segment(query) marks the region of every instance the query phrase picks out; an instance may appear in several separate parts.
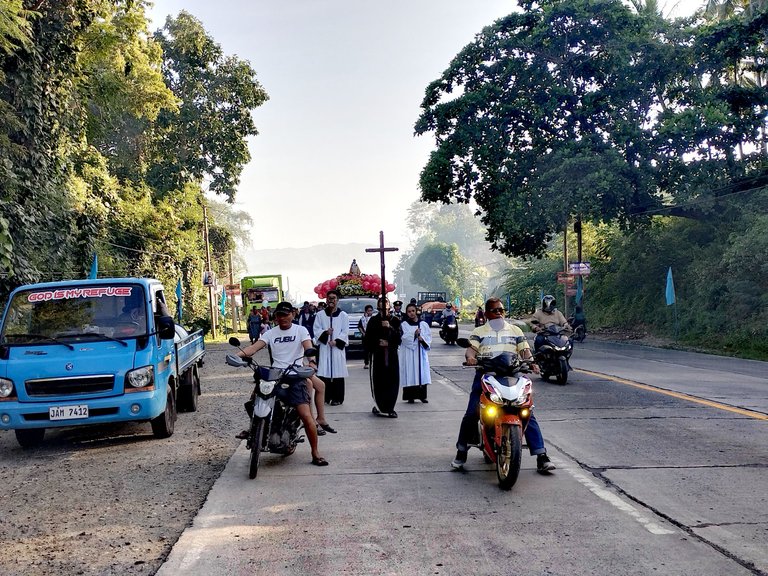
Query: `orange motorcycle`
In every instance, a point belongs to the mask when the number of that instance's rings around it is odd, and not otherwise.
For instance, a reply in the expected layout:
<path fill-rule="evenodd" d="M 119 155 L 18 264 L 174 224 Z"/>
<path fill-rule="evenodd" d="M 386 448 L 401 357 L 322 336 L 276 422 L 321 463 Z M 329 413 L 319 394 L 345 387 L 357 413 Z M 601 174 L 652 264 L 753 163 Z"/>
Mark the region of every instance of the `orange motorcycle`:
<path fill-rule="evenodd" d="M 486 463 L 495 463 L 500 489 L 510 490 L 517 480 L 520 471 L 524 431 L 528 423 L 533 405 L 533 395 L 532 382 L 526 374 L 531 371 L 532 361 L 523 361 L 516 353 L 503 352 L 492 358 L 477 358 L 476 370 L 482 372 L 481 381 L 482 391 L 480 399 L 479 442 L 477 447 L 482 449 Z M 469 347 L 469 340 L 460 337 L 456 343 L 463 348 Z"/>

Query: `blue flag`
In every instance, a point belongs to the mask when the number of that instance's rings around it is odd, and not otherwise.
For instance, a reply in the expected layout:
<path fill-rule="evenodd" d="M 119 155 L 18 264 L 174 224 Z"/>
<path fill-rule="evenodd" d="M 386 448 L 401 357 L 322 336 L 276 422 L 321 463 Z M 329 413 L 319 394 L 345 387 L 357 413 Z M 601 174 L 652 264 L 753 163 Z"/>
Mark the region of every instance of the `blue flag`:
<path fill-rule="evenodd" d="M 580 305 L 582 303 L 583 293 L 583 278 L 580 274 L 577 279 L 576 300 L 576 304 Z"/>
<path fill-rule="evenodd" d="M 222 288 L 222 291 L 220 303 L 220 310 L 222 315 L 226 316 L 226 290 Z"/>
<path fill-rule="evenodd" d="M 175 291 L 177 299 L 176 309 L 177 313 L 178 322 L 181 323 L 182 319 L 182 289 L 181 280 L 179 279 L 177 283 Z"/>
<path fill-rule="evenodd" d="M 98 270 L 98 257 L 96 252 L 93 253 L 93 258 L 91 267 L 88 279 L 95 279 L 97 278 Z"/>
<path fill-rule="evenodd" d="M 676 300 L 675 293 L 672 271 L 671 267 L 669 267 L 667 276 L 665 298 L 666 296 L 666 305 L 668 306 L 674 304 Z"/>

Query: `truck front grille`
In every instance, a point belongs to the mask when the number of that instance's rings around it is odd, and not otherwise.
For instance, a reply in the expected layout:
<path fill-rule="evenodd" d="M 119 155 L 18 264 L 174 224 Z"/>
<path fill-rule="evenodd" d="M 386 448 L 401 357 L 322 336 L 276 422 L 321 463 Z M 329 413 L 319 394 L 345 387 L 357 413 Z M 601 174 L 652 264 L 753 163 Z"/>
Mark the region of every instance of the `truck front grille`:
<path fill-rule="evenodd" d="M 37 379 L 24 381 L 27 394 L 31 397 L 58 396 L 88 394 L 92 394 L 112 391 L 114 387 L 114 376 L 110 375 L 97 375 L 93 376 L 83 376 L 66 378 Z"/>

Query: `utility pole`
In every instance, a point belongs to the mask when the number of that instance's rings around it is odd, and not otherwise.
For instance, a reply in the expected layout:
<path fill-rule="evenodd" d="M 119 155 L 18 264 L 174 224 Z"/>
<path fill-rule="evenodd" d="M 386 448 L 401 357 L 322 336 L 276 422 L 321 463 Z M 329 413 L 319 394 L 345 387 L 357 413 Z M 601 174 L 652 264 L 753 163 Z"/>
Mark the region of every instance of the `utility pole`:
<path fill-rule="evenodd" d="M 231 251 L 232 250 L 228 251 L 229 269 L 229 282 L 230 306 L 232 321 L 232 329 L 233 333 L 237 331 L 236 320 L 236 314 L 235 297 L 234 290 L 233 267 L 232 255 Z"/>
<path fill-rule="evenodd" d="M 568 248 L 567 243 L 568 221 L 567 216 L 566 219 L 563 234 L 563 253 L 564 273 L 568 273 L 569 269 L 568 260 Z M 568 282 L 566 281 L 563 285 L 564 296 L 563 303 L 563 313 L 566 318 L 568 317 Z"/>
<path fill-rule="evenodd" d="M 209 240 L 208 222 L 207 215 L 207 207 L 203 198 L 202 203 L 204 222 L 204 240 L 206 251 L 206 270 L 211 273 L 211 258 Z M 216 318 L 214 314 L 214 300 L 213 295 L 214 285 L 209 285 L 208 288 L 209 314 L 211 325 L 211 336 L 215 339 L 217 335 L 216 332 Z"/>

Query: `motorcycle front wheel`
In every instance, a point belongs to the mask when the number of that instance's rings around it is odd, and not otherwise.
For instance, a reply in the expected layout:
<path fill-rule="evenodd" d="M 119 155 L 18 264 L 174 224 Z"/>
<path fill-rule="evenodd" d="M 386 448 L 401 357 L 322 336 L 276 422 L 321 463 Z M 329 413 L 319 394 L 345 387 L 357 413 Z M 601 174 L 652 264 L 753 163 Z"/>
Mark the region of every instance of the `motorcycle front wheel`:
<path fill-rule="evenodd" d="M 265 431 L 265 420 L 261 418 L 256 418 L 252 423 L 250 444 L 251 452 L 249 470 L 249 478 L 253 479 L 257 476 L 260 454 L 262 450 L 264 433 Z"/>
<path fill-rule="evenodd" d="M 497 475 L 500 488 L 504 490 L 510 490 L 515 483 L 518 477 L 521 465 L 522 447 L 522 427 L 509 424 L 502 424 L 501 441 L 498 451 L 496 466 L 497 470 Z"/>
<path fill-rule="evenodd" d="M 568 375 L 568 363 L 565 358 L 561 358 L 559 362 L 560 362 L 560 368 L 558 373 L 556 376 L 556 383 L 563 385 L 567 383 Z"/>

